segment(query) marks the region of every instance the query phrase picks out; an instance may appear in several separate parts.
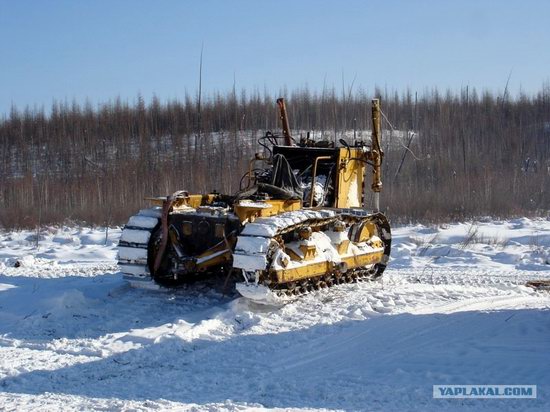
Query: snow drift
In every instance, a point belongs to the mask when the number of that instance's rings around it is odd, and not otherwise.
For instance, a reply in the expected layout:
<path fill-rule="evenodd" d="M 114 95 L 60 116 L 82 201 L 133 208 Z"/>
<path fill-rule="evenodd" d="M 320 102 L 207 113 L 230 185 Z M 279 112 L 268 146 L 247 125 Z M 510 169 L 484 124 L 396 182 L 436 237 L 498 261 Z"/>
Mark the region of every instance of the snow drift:
<path fill-rule="evenodd" d="M 200 282 L 177 290 L 134 290 L 126 286 L 115 264 L 116 245 L 120 230 L 112 229 L 107 240 L 102 229 L 64 227 L 42 232 L 35 250 L 35 234 L 27 232 L 0 233 L 0 406 L 4 410 L 59 409 L 207 410 L 286 409 L 315 410 L 543 410 L 549 408 L 550 379 L 550 293 L 523 286 L 530 279 L 550 279 L 550 220 L 487 221 L 428 227 L 419 225 L 395 228 L 391 262 L 381 281 L 343 285 L 301 297 L 281 307 L 258 306 L 232 293 L 224 294 L 221 281 Z M 432 399 L 433 384 L 537 384 L 538 400 L 480 400 Z"/>

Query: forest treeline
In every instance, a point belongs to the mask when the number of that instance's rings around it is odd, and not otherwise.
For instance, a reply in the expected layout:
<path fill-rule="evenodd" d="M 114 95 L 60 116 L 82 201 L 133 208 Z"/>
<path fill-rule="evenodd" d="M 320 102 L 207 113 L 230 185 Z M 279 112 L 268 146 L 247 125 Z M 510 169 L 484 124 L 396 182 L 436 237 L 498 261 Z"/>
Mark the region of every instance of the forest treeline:
<path fill-rule="evenodd" d="M 55 102 L 50 109 L 13 109 L 0 120 L 0 226 L 7 228 L 64 222 L 68 220 L 104 225 L 121 224 L 138 209 L 147 205 L 146 197 L 168 194 L 180 188 L 199 193 L 214 190 L 231 194 L 238 190 L 240 180 L 254 154 L 263 150 L 256 140 L 268 130 L 279 131 L 280 127 L 275 95 L 256 92 L 233 92 L 200 99 L 187 96 L 182 100 L 162 102 L 155 97 L 148 103 L 140 96 L 132 103 L 118 99 L 101 105 Z M 314 131 L 330 139 L 351 138 L 371 129 L 370 102 L 372 97 L 380 97 L 384 114 L 383 129 L 395 131 L 385 134 L 382 206 L 391 219 L 435 221 L 476 217 L 487 215 L 504 216 L 547 213 L 550 207 L 550 85 L 544 85 L 538 93 L 513 97 L 465 88 L 457 92 L 441 93 L 436 89 L 418 94 L 408 91 L 401 94 L 376 90 L 372 93 L 359 90 L 311 92 L 308 88 L 285 92 L 291 127 L 296 134 Z"/>

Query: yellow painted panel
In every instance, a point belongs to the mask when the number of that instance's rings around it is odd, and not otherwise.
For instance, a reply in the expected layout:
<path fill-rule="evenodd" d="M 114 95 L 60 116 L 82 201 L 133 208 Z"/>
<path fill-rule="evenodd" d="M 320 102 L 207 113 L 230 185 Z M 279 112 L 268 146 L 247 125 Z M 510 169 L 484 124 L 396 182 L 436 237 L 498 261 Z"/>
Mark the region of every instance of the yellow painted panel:
<path fill-rule="evenodd" d="M 302 204 L 300 200 L 265 200 L 267 201 L 255 202 L 265 204 L 265 207 L 257 207 L 253 204 L 237 204 L 234 206 L 234 210 L 241 222 L 247 220 L 251 221 L 255 218 L 260 217 L 268 217 L 277 215 L 282 213 L 301 209 Z"/>
<path fill-rule="evenodd" d="M 295 268 L 282 269 L 275 271 L 275 278 L 278 283 L 285 283 L 323 275 L 331 273 L 333 270 L 333 262 L 324 261 L 322 262 L 317 262 Z M 347 266 L 348 270 L 371 265 L 381 261 L 383 254 L 383 250 L 381 250 L 376 252 L 342 258 L 342 260 Z"/>
<path fill-rule="evenodd" d="M 362 197 L 365 168 L 365 163 L 359 159 L 364 159 L 364 154 L 360 148 L 340 148 L 338 153 L 337 168 L 337 189 L 336 203 L 335 207 L 339 208 L 362 207 Z"/>

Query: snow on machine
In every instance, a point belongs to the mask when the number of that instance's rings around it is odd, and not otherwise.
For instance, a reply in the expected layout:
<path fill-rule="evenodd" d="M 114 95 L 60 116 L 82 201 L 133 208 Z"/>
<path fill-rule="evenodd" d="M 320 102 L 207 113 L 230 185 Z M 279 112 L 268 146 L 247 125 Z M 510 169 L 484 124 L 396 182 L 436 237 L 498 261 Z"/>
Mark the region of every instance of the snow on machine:
<path fill-rule="evenodd" d="M 388 262 L 391 245 L 390 227 L 387 219 L 379 210 L 379 196 L 381 189 L 381 166 L 383 155 L 380 142 L 381 132 L 379 99 L 372 100 L 372 118 L 373 128 L 371 142 L 355 141 L 352 146 L 342 139 L 339 147 L 332 143 L 302 139 L 297 144 L 291 135 L 283 98 L 277 100 L 283 126 L 283 136 L 268 133 L 260 139 L 270 156 L 256 155 L 243 179 L 248 185 L 233 196 L 216 193 L 196 194 L 180 191 L 169 196 L 151 199 L 158 206 L 143 210 L 130 218 L 122 233 L 118 249 L 118 261 L 121 272 L 131 285 L 147 287 L 153 285 L 173 287 L 205 275 L 220 273 L 237 275 L 236 289 L 242 295 L 256 301 L 269 301 L 363 278 L 374 279 L 381 276 Z M 372 169 L 373 210 L 366 209 L 365 176 L 368 168 Z M 265 168 L 256 167 L 259 162 L 264 162 Z"/>

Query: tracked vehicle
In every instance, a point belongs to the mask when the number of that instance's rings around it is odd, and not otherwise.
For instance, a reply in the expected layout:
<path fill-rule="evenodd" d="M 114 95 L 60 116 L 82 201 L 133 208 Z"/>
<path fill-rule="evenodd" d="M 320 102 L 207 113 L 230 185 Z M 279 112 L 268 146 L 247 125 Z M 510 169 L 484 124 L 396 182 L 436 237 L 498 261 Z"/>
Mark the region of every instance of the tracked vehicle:
<path fill-rule="evenodd" d="M 236 289 L 242 295 L 256 301 L 272 301 L 341 283 L 353 282 L 359 279 L 374 279 L 381 276 L 388 262 L 391 245 L 391 233 L 388 221 L 379 210 L 379 195 L 382 188 L 381 177 L 382 151 L 380 141 L 381 134 L 379 101 L 374 98 L 372 108 L 373 128 L 371 142 L 356 141 L 350 144 L 343 140 L 339 144 L 302 139 L 298 142 L 291 136 L 284 99 L 277 99 L 283 128 L 282 136 L 266 133 L 261 142 L 269 156 L 256 155 L 241 182 L 246 185 L 234 196 L 216 193 L 196 194 L 180 191 L 168 196 L 150 199 L 158 206 L 143 210 L 131 217 L 122 232 L 118 250 L 118 263 L 123 276 L 134 286 L 149 287 L 155 285 L 172 287 L 206 276 L 222 273 L 237 278 Z M 371 169 L 373 174 L 370 189 L 374 192 L 372 209 L 366 206 L 366 177 Z"/>

